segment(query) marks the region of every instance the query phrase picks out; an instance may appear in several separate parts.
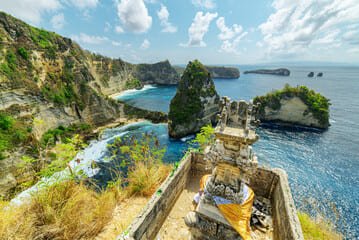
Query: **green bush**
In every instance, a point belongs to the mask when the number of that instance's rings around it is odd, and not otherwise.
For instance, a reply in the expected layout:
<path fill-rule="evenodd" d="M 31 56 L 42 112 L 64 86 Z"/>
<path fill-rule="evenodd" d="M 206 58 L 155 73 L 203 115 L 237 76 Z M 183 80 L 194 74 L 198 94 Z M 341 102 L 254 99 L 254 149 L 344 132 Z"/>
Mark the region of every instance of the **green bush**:
<path fill-rule="evenodd" d="M 2 113 L 0 113 L 0 129 L 4 130 L 8 130 L 12 127 L 14 123 L 14 119 L 10 116 L 6 115 Z"/>
<path fill-rule="evenodd" d="M 18 50 L 18 53 L 23 59 L 28 60 L 29 56 L 29 55 L 26 49 L 22 47 L 21 46 Z"/>
<path fill-rule="evenodd" d="M 132 79 L 127 81 L 125 85 L 125 89 L 133 89 L 142 88 L 142 84 L 140 80 L 136 78 L 134 78 Z"/>

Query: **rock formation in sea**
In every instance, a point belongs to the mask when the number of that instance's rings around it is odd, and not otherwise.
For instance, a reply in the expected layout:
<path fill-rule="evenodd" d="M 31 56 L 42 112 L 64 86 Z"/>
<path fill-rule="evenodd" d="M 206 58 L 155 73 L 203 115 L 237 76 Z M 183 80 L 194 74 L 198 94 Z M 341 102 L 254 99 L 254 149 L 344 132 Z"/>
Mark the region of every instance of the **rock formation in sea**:
<path fill-rule="evenodd" d="M 205 66 L 210 73 L 212 77 L 212 78 L 223 79 L 235 79 L 240 77 L 240 73 L 238 68 L 233 67 L 217 66 Z M 179 75 L 182 75 L 184 71 L 184 68 L 179 66 L 175 66 L 174 68 L 175 68 Z"/>
<path fill-rule="evenodd" d="M 266 74 L 275 75 L 284 76 L 288 76 L 290 75 L 290 71 L 288 69 L 284 68 L 280 68 L 278 69 L 263 69 L 255 70 L 245 71 L 244 74 Z"/>
<path fill-rule="evenodd" d="M 314 77 L 314 72 L 309 72 L 307 76 L 308 77 Z"/>
<path fill-rule="evenodd" d="M 168 127 L 170 136 L 176 138 L 180 138 L 199 131 L 201 127 L 207 124 L 214 123 L 216 119 L 216 115 L 219 110 L 219 96 L 216 91 L 214 83 L 210 74 L 206 68 L 197 60 L 189 62 L 179 82 L 176 93 L 170 104 L 170 108 L 168 116 L 169 120 Z"/>
<path fill-rule="evenodd" d="M 322 77 L 323 75 L 322 71 L 321 73 L 320 71 L 317 75 L 317 77 Z"/>
<path fill-rule="evenodd" d="M 254 100 L 255 104 L 259 103 L 260 107 L 258 113 L 259 114 L 258 118 L 263 122 L 273 122 L 288 125 L 295 125 L 325 129 L 329 128 L 329 108 L 330 104 L 329 100 L 320 94 L 313 91 L 304 86 L 291 87 L 287 84 L 284 89 L 275 91 L 263 96 L 257 96 Z"/>

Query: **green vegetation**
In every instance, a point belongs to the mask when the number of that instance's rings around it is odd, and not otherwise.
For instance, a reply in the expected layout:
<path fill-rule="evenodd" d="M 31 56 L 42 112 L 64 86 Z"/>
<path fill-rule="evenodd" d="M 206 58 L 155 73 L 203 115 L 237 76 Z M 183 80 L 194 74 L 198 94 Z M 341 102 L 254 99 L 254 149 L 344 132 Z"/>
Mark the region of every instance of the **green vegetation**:
<path fill-rule="evenodd" d="M 208 125 L 201 128 L 200 133 L 197 134 L 195 139 L 193 141 L 194 144 L 198 144 L 199 146 L 200 152 L 203 152 L 207 146 L 208 146 L 214 143 L 215 139 L 214 132 L 214 128 L 210 125 Z"/>
<path fill-rule="evenodd" d="M 143 85 L 140 80 L 136 78 L 131 78 L 133 79 L 126 81 L 125 88 L 126 89 L 138 89 L 143 87 Z"/>
<path fill-rule="evenodd" d="M 0 112 L 0 159 L 5 159 L 4 152 L 7 151 L 11 150 L 20 145 L 28 141 L 30 138 L 31 129 L 29 128 L 27 123 L 22 119 L 15 119 L 6 113 Z"/>
<path fill-rule="evenodd" d="M 28 52 L 24 47 L 20 47 L 17 52 L 18 52 L 18 53 L 23 59 L 28 60 L 29 56 Z"/>
<path fill-rule="evenodd" d="M 31 38 L 34 43 L 41 48 L 46 49 L 44 48 L 51 47 L 52 45 L 52 43 L 56 37 L 56 34 L 54 33 L 49 32 L 45 30 L 29 26 L 31 34 Z"/>
<path fill-rule="evenodd" d="M 320 219 L 314 220 L 307 214 L 299 211 L 298 215 L 302 228 L 304 236 L 304 239 L 309 240 L 340 240 L 344 238 L 334 230 L 332 225 L 324 220 Z"/>
<path fill-rule="evenodd" d="M 212 97 L 216 95 L 215 87 L 213 81 L 210 77 L 210 75 L 206 68 L 197 60 L 189 63 L 186 68 L 183 74 L 179 83 L 175 97 L 171 101 L 169 114 L 169 118 L 172 122 L 173 125 L 183 124 L 192 121 L 196 119 L 196 115 L 200 113 L 202 109 L 201 97 L 205 98 L 209 96 Z"/>
<path fill-rule="evenodd" d="M 74 178 L 67 181 L 57 183 L 51 186 L 46 186 L 37 194 L 31 197 L 31 201 L 24 203 L 20 206 L 9 205 L 9 202 L 0 202 L 0 239 L 94 239 L 104 228 L 111 220 L 117 204 L 132 197 L 133 195 L 150 196 L 155 193 L 158 187 L 167 176 L 170 170 L 170 166 L 162 164 L 162 158 L 165 150 L 159 144 L 158 140 L 150 134 L 144 134 L 140 138 L 122 139 L 119 138 L 108 147 L 113 151 L 113 158 L 122 160 L 128 169 L 127 178 L 120 173 L 116 174 L 119 178 L 108 183 L 107 188 L 96 191 L 84 184 L 82 181 L 78 182 Z M 26 161 L 32 163 L 33 159 L 27 157 Z M 130 220 L 123 221 L 129 224 Z M 127 156 L 125 160 L 122 154 Z"/>
<path fill-rule="evenodd" d="M 127 169 L 127 179 L 125 178 L 120 182 L 127 184 L 127 190 L 130 195 L 134 195 L 151 196 L 159 185 L 166 177 L 170 170 L 170 166 L 164 165 L 162 161 L 166 149 L 160 146 L 159 140 L 151 134 L 147 134 L 147 133 L 138 138 L 116 138 L 114 142 L 108 145 L 108 149 L 112 152 L 112 161 L 119 162 L 120 168 L 123 169 Z"/>
<path fill-rule="evenodd" d="M 309 110 L 313 115 L 318 120 L 320 124 L 327 126 L 329 123 L 329 109 L 330 103 L 328 99 L 305 86 L 290 87 L 292 86 L 286 84 L 283 90 L 277 90 L 267 94 L 267 95 L 254 98 L 254 103 L 261 103 L 260 108 L 260 114 L 264 114 L 264 110 L 266 106 L 276 110 L 280 109 L 281 105 L 280 100 L 293 97 L 298 97 L 308 106 Z"/>
<path fill-rule="evenodd" d="M 82 123 L 78 124 L 73 124 L 67 127 L 61 126 L 58 127 L 54 129 L 49 130 L 45 133 L 43 135 L 41 141 L 42 146 L 54 146 L 58 140 L 65 143 L 69 143 L 69 139 L 73 137 L 74 135 L 79 134 L 83 136 L 91 133 L 92 127 L 91 125 L 85 123 Z"/>

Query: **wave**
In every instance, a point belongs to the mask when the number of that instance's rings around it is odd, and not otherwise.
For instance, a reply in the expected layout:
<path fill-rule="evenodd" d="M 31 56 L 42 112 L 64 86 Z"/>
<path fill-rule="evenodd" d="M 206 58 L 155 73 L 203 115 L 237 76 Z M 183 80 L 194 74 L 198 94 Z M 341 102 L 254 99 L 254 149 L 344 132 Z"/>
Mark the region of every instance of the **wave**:
<path fill-rule="evenodd" d="M 41 189 L 47 186 L 50 186 L 54 184 L 71 178 L 73 174 L 77 176 L 81 176 L 85 175 L 88 177 L 92 177 L 96 175 L 100 170 L 94 163 L 98 162 L 102 162 L 106 161 L 107 145 L 113 140 L 118 137 L 124 136 L 129 133 L 132 129 L 140 127 L 151 123 L 144 121 L 130 124 L 116 128 L 110 129 L 106 129 L 102 135 L 100 140 L 95 140 L 90 143 L 86 148 L 78 153 L 73 160 L 69 162 L 70 169 L 68 168 L 54 174 L 50 177 L 44 177 L 38 182 L 33 186 L 17 195 L 16 197 L 11 200 L 11 204 L 20 205 L 24 202 L 29 199 Z"/>
<path fill-rule="evenodd" d="M 144 85 L 143 88 L 139 89 L 132 89 L 123 91 L 117 95 L 116 96 L 115 98 L 120 100 L 124 98 L 142 93 L 148 90 L 157 88 L 157 86 L 156 85 L 152 85 L 148 84 L 150 85 Z"/>

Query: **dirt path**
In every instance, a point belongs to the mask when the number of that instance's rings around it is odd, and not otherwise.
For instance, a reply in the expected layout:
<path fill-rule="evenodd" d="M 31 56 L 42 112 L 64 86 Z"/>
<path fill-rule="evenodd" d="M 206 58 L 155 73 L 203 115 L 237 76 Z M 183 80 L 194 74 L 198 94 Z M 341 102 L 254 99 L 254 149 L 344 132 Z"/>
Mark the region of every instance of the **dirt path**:
<path fill-rule="evenodd" d="M 142 210 L 146 205 L 149 199 L 144 197 L 131 197 L 133 198 L 127 199 L 122 202 L 115 208 L 113 218 L 110 222 L 104 229 L 94 240 L 105 240 L 114 239 L 128 227 L 137 215 L 139 215 Z"/>

